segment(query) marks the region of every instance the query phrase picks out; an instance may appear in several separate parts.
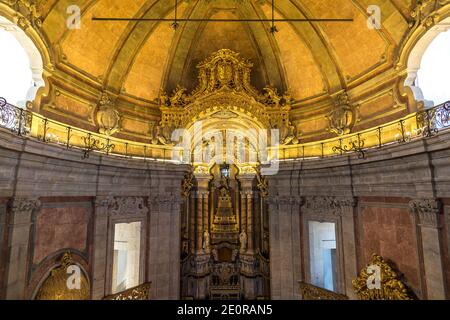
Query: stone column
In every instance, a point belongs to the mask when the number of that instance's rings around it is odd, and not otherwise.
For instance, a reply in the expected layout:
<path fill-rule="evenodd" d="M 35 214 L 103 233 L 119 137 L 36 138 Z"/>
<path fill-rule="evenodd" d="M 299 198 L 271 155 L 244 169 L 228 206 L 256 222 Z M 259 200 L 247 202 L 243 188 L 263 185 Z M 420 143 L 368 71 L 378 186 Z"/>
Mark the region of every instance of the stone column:
<path fill-rule="evenodd" d="M 300 295 L 298 281 L 301 280 L 301 255 L 300 240 L 301 236 L 300 223 L 300 206 L 302 202 L 301 198 L 297 197 L 283 196 L 268 196 L 269 207 L 270 265 L 270 279 L 271 299 L 299 299 Z"/>
<path fill-rule="evenodd" d="M 151 299 L 168 299 L 172 300 L 176 299 L 180 299 L 180 246 L 181 236 L 180 232 L 181 220 L 181 207 L 182 201 L 177 196 L 171 195 L 156 195 L 150 201 L 150 245 L 148 259 L 148 279 L 151 283 Z"/>
<path fill-rule="evenodd" d="M 254 253 L 254 232 L 253 207 L 253 187 L 255 178 L 255 174 L 245 174 L 238 177 L 241 184 L 241 202 L 242 206 L 241 211 L 242 215 L 241 220 L 242 227 L 242 231 L 245 231 L 247 235 L 247 253 Z"/>
<path fill-rule="evenodd" d="M 94 242 L 93 246 L 94 254 L 93 252 L 92 283 L 92 299 L 99 300 L 107 295 L 106 288 L 107 259 L 108 241 L 108 211 L 110 206 L 114 201 L 114 197 L 97 197 L 95 201 L 95 209 L 94 232 L 93 240 Z"/>
<path fill-rule="evenodd" d="M 6 283 L 6 299 L 25 299 L 24 295 L 29 261 L 28 261 L 30 245 L 30 232 L 33 222 L 33 212 L 39 210 L 41 205 L 40 201 L 36 198 L 28 199 L 17 199 L 12 200 L 10 208 L 10 213 L 11 217 L 9 226 L 10 230 L 9 251 L 8 271 Z"/>
<path fill-rule="evenodd" d="M 252 191 L 248 191 L 246 192 L 247 200 L 247 233 L 248 239 L 247 252 L 250 253 L 254 253 L 254 229 L 253 212 L 253 208 L 252 204 L 253 198 L 253 193 Z"/>
<path fill-rule="evenodd" d="M 197 185 L 197 231 L 196 235 L 197 241 L 197 252 L 200 254 L 204 253 L 203 247 L 203 243 L 204 231 L 208 230 L 209 216 L 209 183 L 211 179 L 211 176 L 201 174 L 203 175 L 196 175 Z"/>
<path fill-rule="evenodd" d="M 439 200 L 433 198 L 429 199 L 417 199 L 410 201 L 409 205 L 411 213 L 414 215 L 419 234 L 420 244 L 422 250 L 426 285 L 427 299 L 445 299 L 444 274 L 442 260 L 442 253 L 440 245 L 439 230 L 441 227 L 441 204 Z"/>

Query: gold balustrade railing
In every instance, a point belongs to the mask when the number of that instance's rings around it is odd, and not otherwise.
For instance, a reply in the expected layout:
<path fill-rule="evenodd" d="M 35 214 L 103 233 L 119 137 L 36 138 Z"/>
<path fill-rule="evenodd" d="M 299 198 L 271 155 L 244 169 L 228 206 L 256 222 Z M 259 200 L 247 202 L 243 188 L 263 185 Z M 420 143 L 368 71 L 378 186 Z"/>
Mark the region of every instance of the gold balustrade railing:
<path fill-rule="evenodd" d="M 103 300 L 150 300 L 150 294 L 151 284 L 152 283 L 149 282 L 142 284 L 132 288 L 126 290 L 115 294 L 109 295 L 103 298 Z"/>
<path fill-rule="evenodd" d="M 159 145 L 134 142 L 109 136 L 103 135 L 74 127 L 49 119 L 39 114 L 13 106 L 0 97 L 0 127 L 6 128 L 20 136 L 32 137 L 44 142 L 59 145 L 68 149 L 81 149 L 83 159 L 88 157 L 93 152 L 99 152 L 104 154 L 122 156 L 147 160 L 180 162 L 184 156 L 182 148 L 169 145 Z M 397 143 L 406 143 L 413 140 L 431 136 L 442 130 L 450 128 L 450 101 L 434 107 L 410 114 L 400 119 L 372 128 L 351 134 L 317 142 L 303 143 L 291 145 L 283 145 L 274 147 L 268 146 L 267 159 L 260 160 L 284 160 L 321 158 L 352 153 L 356 153 L 360 158 L 364 158 L 367 150 Z"/>
<path fill-rule="evenodd" d="M 348 300 L 348 296 L 341 294 L 322 288 L 315 286 L 311 284 L 300 281 L 299 283 L 300 287 L 300 291 L 302 300 Z"/>

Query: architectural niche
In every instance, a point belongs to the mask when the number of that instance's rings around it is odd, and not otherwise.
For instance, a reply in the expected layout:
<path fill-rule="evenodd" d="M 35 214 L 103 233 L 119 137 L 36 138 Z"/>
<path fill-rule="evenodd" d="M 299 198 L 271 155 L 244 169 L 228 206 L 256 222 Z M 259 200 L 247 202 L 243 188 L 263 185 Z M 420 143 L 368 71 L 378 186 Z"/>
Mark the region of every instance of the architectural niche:
<path fill-rule="evenodd" d="M 68 288 L 69 277 L 73 274 L 73 271 L 69 270 L 69 267 L 75 266 L 70 252 L 65 252 L 61 259 L 60 266 L 53 269 L 48 277 L 41 286 L 35 298 L 37 300 L 90 300 L 90 288 L 89 283 L 83 271 L 80 272 L 80 289 L 72 289 Z"/>

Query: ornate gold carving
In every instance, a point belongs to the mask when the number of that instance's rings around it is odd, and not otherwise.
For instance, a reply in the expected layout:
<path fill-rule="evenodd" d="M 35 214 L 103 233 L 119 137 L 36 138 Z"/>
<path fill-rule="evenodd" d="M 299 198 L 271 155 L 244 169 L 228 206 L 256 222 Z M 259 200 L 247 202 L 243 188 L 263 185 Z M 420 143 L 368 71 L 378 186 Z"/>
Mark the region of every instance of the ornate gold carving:
<path fill-rule="evenodd" d="M 345 295 L 339 294 L 335 292 L 327 290 L 323 288 L 318 287 L 308 283 L 303 282 L 299 282 L 301 295 L 302 296 L 302 300 L 348 300 L 348 297 Z"/>
<path fill-rule="evenodd" d="M 269 193 L 268 186 L 268 181 L 267 177 L 266 177 L 261 174 L 261 170 L 260 167 L 256 167 L 256 168 L 257 188 L 259 189 L 261 197 L 264 198 L 266 198 L 267 197 Z"/>
<path fill-rule="evenodd" d="M 80 275 L 80 289 L 69 289 L 68 285 L 69 279 L 72 273 L 67 269 L 71 266 L 74 265 L 71 253 L 66 251 L 62 257 L 60 266 L 52 270 L 49 276 L 41 286 L 35 298 L 37 300 L 88 300 L 90 297 L 90 293 L 89 284 L 87 278 L 82 271 Z"/>
<path fill-rule="evenodd" d="M 445 6 L 445 5 L 450 3 L 450 0 L 416 0 L 416 5 L 410 14 L 413 20 L 409 25 L 412 30 L 414 30 L 421 25 L 427 28 L 434 26 L 439 19 L 439 15 L 436 11 L 441 7 Z"/>
<path fill-rule="evenodd" d="M 103 300 L 150 300 L 150 294 L 151 284 L 152 283 L 148 282 L 126 290 L 115 294 L 104 297 Z"/>
<path fill-rule="evenodd" d="M 329 124 L 328 131 L 332 132 L 338 135 L 344 135 L 350 133 L 357 120 L 357 107 L 350 104 L 348 95 L 345 91 L 337 97 L 335 103 L 335 108 L 329 113 L 327 117 Z"/>
<path fill-rule="evenodd" d="M 39 8 L 41 6 L 42 0 L 8 0 L 7 4 L 15 10 L 18 14 L 17 21 L 17 25 L 25 31 L 29 26 L 37 27 L 38 28 L 42 27 L 42 21 L 41 14 Z"/>
<path fill-rule="evenodd" d="M 106 91 L 103 91 L 101 95 L 96 116 L 97 122 L 99 126 L 99 133 L 107 135 L 112 135 L 120 130 L 120 117 L 119 113 L 116 109 L 109 95 Z"/>
<path fill-rule="evenodd" d="M 188 96 L 185 88 L 177 87 L 169 97 L 164 91 L 160 96 L 161 121 L 157 129 L 155 142 L 166 144 L 171 144 L 171 133 L 178 128 L 187 128 L 195 121 L 207 115 L 214 115 L 225 119 L 235 117 L 240 113 L 252 118 L 262 127 L 266 129 L 280 129 L 280 139 L 282 144 L 294 144 L 299 142 L 297 128 L 289 121 L 289 114 L 291 107 L 291 96 L 287 93 L 283 95 L 279 95 L 276 88 L 267 85 L 262 95 L 251 85 L 250 78 L 252 63 L 242 58 L 236 53 L 228 49 L 223 49 L 218 51 L 197 66 L 199 73 L 199 86 Z"/>
<path fill-rule="evenodd" d="M 182 196 L 184 197 L 188 197 L 192 188 L 194 185 L 193 181 L 194 177 L 194 171 L 192 170 L 186 174 L 182 182 Z"/>
<path fill-rule="evenodd" d="M 373 253 L 371 262 L 366 267 L 362 269 L 358 277 L 352 281 L 353 286 L 360 300 L 411 300 L 415 298 L 410 292 L 403 282 L 398 279 L 398 275 L 382 257 Z M 380 289 L 376 288 L 368 289 L 368 282 L 371 282 L 369 278 L 372 275 L 368 273 L 368 268 L 372 266 L 376 266 L 380 268 Z"/>

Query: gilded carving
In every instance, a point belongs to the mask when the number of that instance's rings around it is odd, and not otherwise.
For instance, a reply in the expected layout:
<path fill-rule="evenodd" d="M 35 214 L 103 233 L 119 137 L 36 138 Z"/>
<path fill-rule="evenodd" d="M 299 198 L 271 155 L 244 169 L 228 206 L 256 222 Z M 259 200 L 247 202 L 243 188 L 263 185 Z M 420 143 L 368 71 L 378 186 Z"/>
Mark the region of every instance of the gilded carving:
<path fill-rule="evenodd" d="M 182 182 L 182 196 L 184 197 L 188 197 L 192 188 L 194 185 L 193 181 L 194 177 L 194 173 L 192 169 L 191 171 L 186 174 Z"/>
<path fill-rule="evenodd" d="M 280 140 L 282 144 L 295 144 L 299 142 L 299 133 L 296 127 L 289 121 L 289 113 L 291 109 L 291 97 L 289 93 L 280 95 L 275 87 L 267 86 L 261 95 L 251 84 L 250 79 L 251 69 L 254 65 L 249 61 L 242 58 L 236 53 L 228 49 L 223 49 L 218 51 L 197 66 L 199 73 L 199 85 L 189 96 L 185 89 L 178 86 L 170 96 L 163 91 L 160 96 L 161 121 L 156 129 L 155 142 L 162 144 L 172 144 L 171 135 L 174 129 L 187 128 L 195 121 L 208 114 L 225 119 L 236 117 L 240 113 L 251 117 L 265 129 L 278 129 L 280 134 Z"/>
<path fill-rule="evenodd" d="M 90 294 L 89 284 L 87 279 L 83 272 L 80 273 L 80 285 L 79 289 L 69 289 L 68 287 L 69 277 L 74 273 L 67 269 L 74 265 L 75 265 L 70 252 L 65 252 L 61 260 L 60 266 L 52 270 L 48 277 L 41 286 L 35 298 L 37 300 L 89 300 Z"/>
<path fill-rule="evenodd" d="M 269 193 L 268 186 L 268 181 L 267 177 L 266 177 L 261 174 L 261 170 L 260 167 L 256 167 L 256 168 L 257 188 L 259 189 L 261 197 L 264 198 L 266 198 L 267 197 Z"/>
<path fill-rule="evenodd" d="M 121 118 L 109 95 L 106 91 L 103 91 L 101 95 L 100 100 L 98 104 L 98 109 L 96 115 L 97 123 L 99 127 L 99 133 L 107 135 L 112 135 L 120 130 L 120 120 Z"/>
<path fill-rule="evenodd" d="M 400 281 L 398 275 L 386 261 L 380 256 L 373 253 L 371 262 L 366 267 L 362 269 L 358 277 L 352 281 L 352 283 L 357 295 L 360 300 L 410 300 L 415 299 L 413 295 L 404 283 Z M 367 270 L 371 269 L 375 266 L 380 268 L 380 284 L 379 288 L 375 287 L 371 288 L 368 287 L 368 283 L 373 283 L 369 277 L 373 277 L 373 273 Z"/>
<path fill-rule="evenodd" d="M 350 133 L 357 120 L 357 107 L 350 104 L 348 95 L 345 91 L 337 97 L 335 101 L 335 106 L 333 110 L 329 113 L 327 117 L 328 121 L 328 131 L 329 131 L 338 135 L 344 135 Z"/>
<path fill-rule="evenodd" d="M 439 216 L 441 209 L 441 203 L 436 199 L 416 199 L 409 202 L 410 212 L 415 215 L 417 219 L 417 223 L 422 226 L 429 227 L 433 227 L 435 228 L 439 226 Z"/>
<path fill-rule="evenodd" d="M 348 297 L 345 295 L 339 294 L 335 292 L 327 290 L 323 288 L 318 287 L 308 283 L 303 282 L 299 282 L 302 300 L 348 300 Z"/>
<path fill-rule="evenodd" d="M 436 24 L 439 18 L 439 14 L 436 12 L 439 8 L 444 6 L 450 3 L 450 0 L 416 0 L 416 5 L 410 14 L 413 20 L 409 25 L 412 30 L 414 30 L 418 27 L 422 25 L 426 28 L 429 28 Z"/>
<path fill-rule="evenodd" d="M 118 293 L 104 297 L 103 300 L 150 300 L 150 294 L 151 284 L 152 283 L 149 282 L 145 283 Z"/>
<path fill-rule="evenodd" d="M 42 20 L 41 13 L 39 9 L 43 0 L 8 0 L 7 2 L 9 6 L 11 6 L 15 11 L 22 16 L 18 16 L 17 22 L 18 26 L 25 30 L 30 26 L 33 26 L 38 28 L 42 27 Z"/>

